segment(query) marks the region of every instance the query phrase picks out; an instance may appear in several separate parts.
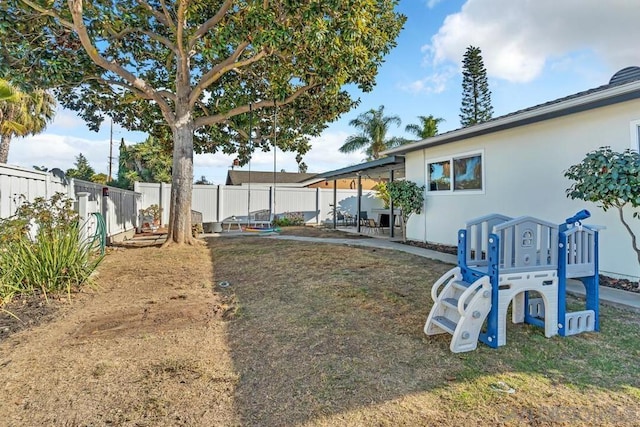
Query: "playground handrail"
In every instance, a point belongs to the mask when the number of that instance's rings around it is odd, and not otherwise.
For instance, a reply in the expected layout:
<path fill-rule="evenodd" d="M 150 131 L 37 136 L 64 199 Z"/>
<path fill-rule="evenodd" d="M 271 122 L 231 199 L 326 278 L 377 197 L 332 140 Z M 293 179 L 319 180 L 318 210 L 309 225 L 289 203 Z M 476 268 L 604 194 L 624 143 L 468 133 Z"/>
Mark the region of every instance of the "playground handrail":
<path fill-rule="evenodd" d="M 483 286 L 486 279 L 484 278 L 489 276 L 483 276 L 483 278 L 478 279 L 465 290 L 460 296 L 458 300 L 457 308 L 460 316 L 464 316 L 466 313 L 465 305 L 466 301 L 478 288 Z"/>
<path fill-rule="evenodd" d="M 439 294 L 438 290 L 444 283 L 449 281 L 453 277 L 460 275 L 460 267 L 454 267 L 446 273 L 439 278 L 431 288 L 431 295 L 434 302 L 438 300 L 437 299 Z"/>

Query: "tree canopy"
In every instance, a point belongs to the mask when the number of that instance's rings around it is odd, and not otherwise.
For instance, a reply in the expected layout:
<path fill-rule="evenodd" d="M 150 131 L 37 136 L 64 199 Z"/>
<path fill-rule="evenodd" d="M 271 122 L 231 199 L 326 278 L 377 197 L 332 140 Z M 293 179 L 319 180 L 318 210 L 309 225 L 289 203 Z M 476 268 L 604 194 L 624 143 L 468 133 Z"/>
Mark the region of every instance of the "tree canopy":
<path fill-rule="evenodd" d="M 480 47 L 469 46 L 465 53 L 463 61 L 463 94 L 460 118 L 462 127 L 466 127 L 491 120 L 493 113 L 493 108 L 491 102 L 491 93 L 488 86 L 487 73 L 483 61 Z"/>
<path fill-rule="evenodd" d="M 397 137 L 387 137 L 390 125 L 394 123 L 397 127 L 401 125 L 401 119 L 398 115 L 388 116 L 384 116 L 384 105 L 381 105 L 377 110 L 373 109 L 361 114 L 355 119 L 352 120 L 348 123 L 360 130 L 359 134 L 349 136 L 339 150 L 344 153 L 348 153 L 357 151 L 364 150 L 367 156 L 368 160 L 374 160 L 379 158 L 382 151 L 408 142 L 405 139 Z"/>
<path fill-rule="evenodd" d="M 87 181 L 92 181 L 92 177 L 95 175 L 95 171 L 90 165 L 87 158 L 80 152 L 74 163 L 75 168 L 71 168 L 66 171 L 65 175 L 70 178 L 74 178 Z"/>
<path fill-rule="evenodd" d="M 135 144 L 127 146 L 122 138 L 119 148 L 119 159 L 117 179 L 115 185 L 122 188 L 133 189 L 135 181 L 142 182 L 171 182 L 171 170 L 172 164 L 170 144 L 163 143 L 153 136 L 149 136 L 145 141 Z"/>
<path fill-rule="evenodd" d="M 237 153 L 241 162 L 247 162 L 253 149 L 269 149 L 276 130 L 278 148 L 304 153 L 309 149 L 307 137 L 318 135 L 330 121 L 352 108 L 356 102 L 342 87 L 348 83 L 369 92 L 385 55 L 394 47 L 405 18 L 393 11 L 399 0 L 201 0 L 196 2 L 187 0 L 98 0 L 90 2 L 79 0 L 4 0 L 0 5 L 0 78 L 10 76 L 22 83 L 53 89 L 62 105 L 77 111 L 95 130 L 107 114 L 127 129 L 147 131 L 157 136 L 171 136 L 173 141 L 172 192 L 168 242 L 192 243 L 190 218 L 194 151 Z M 277 130 L 271 119 L 276 108 L 278 112 Z"/>

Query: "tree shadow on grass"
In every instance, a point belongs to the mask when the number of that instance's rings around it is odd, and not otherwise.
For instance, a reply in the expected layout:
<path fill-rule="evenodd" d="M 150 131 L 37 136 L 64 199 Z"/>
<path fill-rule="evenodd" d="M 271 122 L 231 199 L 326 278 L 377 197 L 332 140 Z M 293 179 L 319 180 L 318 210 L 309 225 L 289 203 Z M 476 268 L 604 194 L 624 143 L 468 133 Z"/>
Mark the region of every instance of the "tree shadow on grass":
<path fill-rule="evenodd" d="M 579 389 L 596 387 L 619 390 L 627 386 L 640 387 L 639 374 L 629 373 L 630 363 L 626 350 L 639 354 L 639 344 L 597 334 L 568 338 L 546 339 L 540 329 L 519 325 L 509 326 L 507 346 L 496 350 L 480 345 L 476 352 L 455 355 L 449 352 L 449 336 L 426 337 L 421 330 L 432 303 L 429 295 L 431 284 L 452 266 L 405 254 L 380 250 L 256 239 L 248 245 L 245 239 L 224 243 L 212 242 L 215 276 L 214 284 L 227 280 L 231 286 L 215 290 L 221 295 L 233 295 L 238 305 L 234 318 L 228 323 L 229 342 L 235 367 L 240 379 L 235 396 L 236 409 L 245 425 L 295 425 L 412 395 L 433 391 L 437 395 L 424 403 L 424 412 L 433 399 L 444 407 L 450 397 L 447 390 L 488 377 L 518 372 L 548 379 L 550 385 L 569 383 Z M 612 348 L 603 352 L 601 348 L 603 341 Z M 631 325 L 625 333 L 634 333 Z M 616 332 L 606 328 L 606 335 Z M 493 398 L 478 396 L 480 400 Z"/>

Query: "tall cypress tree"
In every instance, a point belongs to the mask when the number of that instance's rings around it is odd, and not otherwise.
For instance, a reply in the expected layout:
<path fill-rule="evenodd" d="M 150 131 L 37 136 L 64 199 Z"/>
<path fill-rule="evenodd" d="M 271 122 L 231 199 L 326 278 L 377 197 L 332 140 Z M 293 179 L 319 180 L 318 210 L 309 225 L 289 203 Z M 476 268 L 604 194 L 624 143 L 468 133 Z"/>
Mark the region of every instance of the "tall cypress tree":
<path fill-rule="evenodd" d="M 463 94 L 460 118 L 462 127 L 466 127 L 487 121 L 492 118 L 493 110 L 491 103 L 491 93 L 488 87 L 487 74 L 484 66 L 480 48 L 469 45 L 465 53 L 463 61 Z"/>

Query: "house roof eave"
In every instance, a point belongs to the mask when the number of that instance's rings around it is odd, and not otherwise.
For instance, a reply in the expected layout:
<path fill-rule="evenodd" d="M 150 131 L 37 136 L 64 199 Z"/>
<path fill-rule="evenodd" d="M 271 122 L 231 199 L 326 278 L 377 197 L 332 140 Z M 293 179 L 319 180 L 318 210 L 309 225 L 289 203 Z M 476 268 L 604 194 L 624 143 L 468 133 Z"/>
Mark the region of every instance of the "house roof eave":
<path fill-rule="evenodd" d="M 412 143 L 387 150 L 381 153 L 387 155 L 402 155 L 410 152 L 467 139 L 504 130 L 589 110 L 605 106 L 640 98 L 640 80 L 599 90 L 586 91 L 584 95 L 573 95 L 564 100 L 553 101 L 513 113 L 476 125 L 459 129 Z"/>

